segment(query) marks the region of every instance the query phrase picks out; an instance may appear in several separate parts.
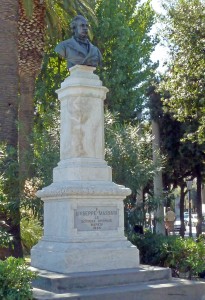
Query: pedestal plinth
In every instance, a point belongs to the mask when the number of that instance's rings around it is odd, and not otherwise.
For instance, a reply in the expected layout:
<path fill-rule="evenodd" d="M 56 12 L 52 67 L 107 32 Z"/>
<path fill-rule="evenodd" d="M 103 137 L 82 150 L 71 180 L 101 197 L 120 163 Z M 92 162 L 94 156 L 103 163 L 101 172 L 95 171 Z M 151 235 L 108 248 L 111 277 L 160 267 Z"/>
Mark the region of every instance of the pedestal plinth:
<path fill-rule="evenodd" d="M 60 161 L 53 171 L 53 183 L 36 194 L 44 201 L 44 236 L 40 241 L 31 251 L 31 266 L 38 268 L 63 273 L 83 272 L 127 268 L 134 268 L 139 266 L 139 256 L 137 248 L 132 246 L 124 236 L 124 212 L 123 199 L 130 194 L 130 190 L 112 182 L 112 176 L 111 169 L 104 159 L 104 114 L 103 101 L 106 96 L 107 88 L 103 87 L 97 75 L 93 74 L 95 68 L 86 66 L 76 66 L 70 69 L 71 75 L 61 84 L 61 88 L 57 91 L 61 105 Z"/>

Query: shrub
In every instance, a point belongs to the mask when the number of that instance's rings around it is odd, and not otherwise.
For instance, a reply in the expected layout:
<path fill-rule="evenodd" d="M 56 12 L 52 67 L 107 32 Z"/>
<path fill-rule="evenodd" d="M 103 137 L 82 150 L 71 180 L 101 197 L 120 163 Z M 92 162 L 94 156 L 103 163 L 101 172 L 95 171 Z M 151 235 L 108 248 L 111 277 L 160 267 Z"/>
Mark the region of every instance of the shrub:
<path fill-rule="evenodd" d="M 5 261 L 0 261 L 0 299 L 3 300 L 28 300 L 33 299 L 31 283 L 32 279 L 36 278 L 36 274 L 28 269 L 23 259 L 17 259 L 12 257 L 8 257 Z"/>
<path fill-rule="evenodd" d="M 13 238 L 6 230 L 7 229 L 4 229 L 0 227 L 0 248 L 7 247 L 9 247 L 10 243 L 12 242 Z"/>
<path fill-rule="evenodd" d="M 180 273 L 188 273 L 188 277 L 190 280 L 193 275 L 197 275 L 205 269 L 205 244 L 203 238 L 199 239 L 196 241 L 192 238 L 186 238 L 184 239 L 178 236 L 166 236 L 155 234 L 150 233 L 152 232 L 145 232 L 145 235 L 136 234 L 132 233 L 128 238 L 133 244 L 137 246 L 140 252 L 140 259 L 142 264 L 147 264 L 160 266 L 165 267 L 170 267 L 172 270 L 173 276 L 180 276 Z"/>
<path fill-rule="evenodd" d="M 168 241 L 167 237 L 164 236 L 159 234 L 154 234 L 149 231 L 146 231 L 144 235 L 132 233 L 128 236 L 128 238 L 132 243 L 138 247 L 140 254 L 140 260 L 142 264 L 147 264 L 160 266 L 164 266 L 164 259 L 165 261 L 164 252 L 162 255 L 162 247 L 163 243 L 167 243 Z"/>
<path fill-rule="evenodd" d="M 204 270 L 205 270 L 205 246 L 203 241 L 199 241 L 197 242 L 192 238 L 186 238 L 184 239 L 180 237 L 179 237 L 177 238 L 176 238 L 173 244 L 165 245 L 162 249 L 162 253 L 166 253 L 167 255 L 165 262 L 165 266 L 167 266 L 171 267 L 176 274 L 183 273 L 188 273 L 188 278 L 191 279 L 192 275 L 197 275 Z"/>
<path fill-rule="evenodd" d="M 0 259 L 4 260 L 7 257 L 11 256 L 13 248 L 12 245 L 13 240 L 13 236 L 8 233 L 6 229 L 1 227 L 1 226 L 5 224 L 2 222 L 4 221 L 0 222 Z"/>
<path fill-rule="evenodd" d="M 21 237 L 24 250 L 26 254 L 29 254 L 31 249 L 39 240 L 42 236 L 43 232 L 43 229 L 39 220 L 38 219 L 31 216 L 28 218 L 29 217 L 25 217 L 21 219 Z"/>

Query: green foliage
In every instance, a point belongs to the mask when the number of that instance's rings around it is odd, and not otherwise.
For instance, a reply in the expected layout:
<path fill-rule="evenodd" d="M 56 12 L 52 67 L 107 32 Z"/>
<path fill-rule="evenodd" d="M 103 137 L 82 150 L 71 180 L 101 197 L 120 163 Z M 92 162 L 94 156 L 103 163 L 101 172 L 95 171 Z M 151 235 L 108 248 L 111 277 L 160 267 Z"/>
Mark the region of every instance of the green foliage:
<path fill-rule="evenodd" d="M 157 121 L 159 125 L 160 129 L 161 143 L 161 152 L 166 156 L 165 171 L 163 175 L 164 181 L 165 186 L 169 186 L 173 184 L 175 188 L 179 183 L 184 181 L 187 176 L 196 176 L 196 167 L 200 166 L 201 170 L 203 170 L 204 155 L 205 149 L 205 144 L 199 144 L 196 142 L 185 139 L 184 138 L 190 130 L 197 130 L 197 125 L 194 121 L 190 126 L 190 122 L 185 121 L 182 123 L 177 120 L 173 118 L 173 114 L 164 105 L 164 111 L 163 108 L 162 96 L 156 92 L 157 88 L 153 86 L 150 87 L 148 92 L 149 98 L 149 105 L 151 113 L 151 118 Z M 190 156 L 192 158 L 190 161 Z"/>
<path fill-rule="evenodd" d="M 34 149 L 35 161 L 36 177 L 41 179 L 41 183 L 43 186 L 48 185 L 52 182 L 52 171 L 59 160 L 59 135 L 60 126 L 59 122 L 60 116 L 60 104 L 57 98 L 56 90 L 60 87 L 60 83 L 64 80 L 68 73 L 66 69 L 66 62 L 59 59 L 55 53 L 52 50 L 50 53 L 45 55 L 41 72 L 36 82 L 35 105 L 35 115 L 34 138 Z M 52 49 L 48 49 L 49 52 Z"/>
<path fill-rule="evenodd" d="M 140 205 L 136 205 L 136 200 L 138 191 L 144 189 L 153 179 L 154 173 L 161 169 L 162 160 L 158 159 L 154 164 L 152 157 L 152 137 L 148 127 L 144 123 L 144 126 L 139 126 L 128 124 L 121 124 L 119 120 L 118 116 L 114 116 L 108 112 L 105 115 L 105 155 L 109 165 L 112 167 L 113 181 L 131 188 L 132 194 L 125 201 L 125 224 L 126 230 L 128 230 L 136 224 L 144 224 L 145 220 L 145 207 L 149 212 L 154 211 L 159 204 L 159 199 L 153 199 L 153 197 L 149 197 Z"/>
<path fill-rule="evenodd" d="M 13 241 L 13 237 L 8 233 L 6 229 L 0 227 L 0 248 L 4 248 L 5 246 L 5 248 L 9 247 L 9 246 L 12 242 Z M 0 225 L 2 225 L 1 223 Z"/>
<path fill-rule="evenodd" d="M 26 180 L 24 190 L 20 204 L 19 203 L 18 192 L 15 188 L 15 182 L 18 181 L 18 174 L 17 169 L 18 165 L 15 158 L 15 153 L 14 149 L 3 146 L 2 145 L 1 149 L 0 174 L 0 247 L 7 247 L 12 246 L 14 241 L 13 237 L 11 233 L 14 222 L 19 222 L 18 216 L 16 212 L 18 206 L 21 210 L 21 214 L 25 217 L 21 220 L 22 230 L 21 234 L 22 236 L 22 240 L 25 248 L 28 250 L 37 242 L 40 237 L 42 230 L 40 226 L 40 222 L 35 219 L 35 222 L 32 216 L 41 219 L 42 217 L 42 202 L 34 195 L 40 186 L 41 182 L 35 177 L 30 180 Z M 26 223 L 26 217 L 32 219 Z"/>
<path fill-rule="evenodd" d="M 162 266 L 164 265 L 164 258 L 162 255 L 162 249 L 161 249 L 164 242 L 167 241 L 167 237 L 163 235 L 157 234 L 153 234 L 149 231 L 146 231 L 144 235 L 134 234 L 136 233 L 131 232 L 128 238 L 134 245 L 136 245 L 139 250 L 140 254 L 140 260 L 142 264 L 146 264 Z"/>
<path fill-rule="evenodd" d="M 8 249 L 1 253 L 7 253 L 6 255 L 12 254 L 18 256 L 22 256 L 22 250 L 20 242 L 19 230 L 20 216 L 20 203 L 19 180 L 18 167 L 17 154 L 17 150 L 11 147 L 4 145 L 0 145 L 0 194 L 0 221 L 1 233 L 0 244 Z"/>
<path fill-rule="evenodd" d="M 36 131 L 35 134 L 35 163 L 36 177 L 40 179 L 41 183 L 41 186 L 45 186 L 50 184 L 52 181 L 52 171 L 53 169 L 57 164 L 60 159 L 59 156 L 60 152 L 59 145 L 59 127 L 54 127 L 52 128 L 44 128 L 40 131 Z M 56 125 L 58 125 L 60 121 L 56 121 Z"/>
<path fill-rule="evenodd" d="M 183 239 L 180 237 L 175 239 L 173 244 L 169 244 L 169 243 L 163 245 L 162 250 L 162 255 L 167 255 L 165 262 L 165 266 L 169 266 L 170 267 L 176 272 L 186 273 L 187 272 L 189 273 L 188 277 L 191 279 L 192 275 L 196 275 L 201 272 L 205 270 L 205 246 L 204 242 L 197 242 L 195 241 L 191 238 L 187 238 Z"/>
<path fill-rule="evenodd" d="M 25 181 L 23 194 L 21 200 L 21 217 L 24 218 L 28 218 L 32 217 L 33 218 L 38 219 L 42 222 L 43 207 L 43 203 L 42 202 L 38 197 L 37 199 L 36 193 L 42 186 L 42 180 L 41 178 L 33 177 L 32 179 L 28 179 Z"/>
<path fill-rule="evenodd" d="M 18 166 L 16 150 L 12 147 L 9 147 L 5 145 L 0 145 L 1 160 L 0 161 L 0 213 L 2 213 L 6 215 L 8 219 L 12 217 L 14 223 L 16 220 L 16 215 L 15 213 L 19 206 L 19 189 Z"/>
<path fill-rule="evenodd" d="M 179 0 L 165 6 L 167 11 L 166 18 L 164 20 L 166 27 L 166 37 L 170 50 L 170 54 L 171 56 L 169 70 L 165 76 L 161 84 L 161 90 L 169 91 L 170 95 L 170 98 L 165 97 L 164 102 L 173 113 L 175 118 L 181 122 L 187 121 L 187 139 L 196 140 L 200 143 L 205 141 L 205 98 L 204 94 L 205 82 L 204 68 L 205 70 L 204 47 L 204 39 L 205 25 L 204 21 L 205 17 L 205 6 L 204 1 L 198 0 Z M 198 126 L 194 128 L 191 126 L 193 122 Z"/>
<path fill-rule="evenodd" d="M 180 122 L 173 117 L 173 113 L 169 109 L 167 104 L 162 107 L 162 98 L 160 94 L 156 92 L 156 88 L 152 86 L 148 91 L 149 99 L 149 104 L 151 112 L 151 117 L 159 123 L 160 131 L 160 138 L 161 140 L 160 145 L 161 151 L 166 158 L 163 175 L 163 182 L 166 189 L 170 188 L 175 189 L 179 185 L 181 190 L 180 195 L 180 216 L 183 224 L 184 197 L 186 192 L 186 184 L 185 182 L 188 176 L 196 177 L 198 182 L 197 187 L 197 197 L 196 206 L 199 219 L 201 215 L 201 193 L 200 189 L 201 185 L 200 181 L 201 177 L 204 172 L 205 147 L 205 143 L 201 143 L 185 138 L 187 136 L 187 132 L 193 131 L 197 131 L 197 121 L 190 123 L 189 119 L 182 122 Z M 199 221 L 197 228 L 197 236 L 202 233 Z M 179 233 L 184 236 L 183 230 Z"/>
<path fill-rule="evenodd" d="M 180 273 L 184 273 L 188 272 L 188 276 L 191 280 L 192 275 L 197 275 L 205 269 L 205 244 L 203 239 L 196 241 L 191 238 L 186 238 L 184 239 L 178 236 L 165 236 L 161 235 L 153 234 L 148 231 L 143 235 L 135 234 L 131 233 L 129 237 L 128 237 L 133 244 L 137 246 L 140 252 L 141 257 L 141 263 L 155 265 L 164 267 L 168 267 L 172 268 L 174 276 L 180 276 Z"/>
<path fill-rule="evenodd" d="M 43 4 L 42 0 L 42 7 L 46 6 L 46 16 L 45 20 L 47 25 L 46 27 L 49 38 L 56 42 L 58 38 L 62 39 L 62 35 L 64 35 L 65 30 L 69 30 L 69 25 L 72 19 L 76 14 L 80 14 L 84 15 L 88 18 L 92 18 L 93 21 L 97 21 L 95 16 L 91 5 L 91 1 L 83 0 L 78 1 L 74 0 L 60 0 L 62 1 L 45 0 Z M 23 7 L 28 18 L 32 18 L 32 15 L 34 11 L 35 5 L 35 0 L 21 0 Z"/>
<path fill-rule="evenodd" d="M 133 194 L 136 194 L 139 189 L 147 184 L 153 177 L 154 173 L 159 165 L 154 165 L 152 158 L 152 148 L 151 144 L 152 138 L 150 132 L 145 128 L 128 125 L 119 123 L 117 115 L 114 117 L 111 113 L 107 113 L 105 117 L 105 149 L 106 159 L 112 167 L 113 173 L 113 180 L 119 184 L 123 184 L 131 189 Z"/>
<path fill-rule="evenodd" d="M 21 221 L 20 226 L 21 224 L 21 237 L 25 253 L 30 253 L 31 248 L 37 243 L 42 236 L 43 232 L 43 229 L 41 224 L 39 220 L 35 218 L 30 215 L 30 216 L 26 218 L 27 217 L 22 218 Z"/>
<path fill-rule="evenodd" d="M 34 166 L 35 172 L 32 179 L 27 179 L 24 188 L 24 196 L 21 201 L 21 205 L 23 213 L 23 217 L 29 218 L 31 216 L 38 219 L 42 222 L 43 216 L 43 204 L 41 200 L 36 197 L 36 191 L 52 183 L 52 173 L 53 169 L 57 164 L 60 159 L 59 155 L 60 151 L 59 147 L 60 129 L 60 104 L 58 100 L 57 95 L 55 92 L 60 86 L 60 84 L 68 74 L 66 67 L 66 62 L 61 60 L 53 51 L 52 41 L 50 41 L 50 45 L 45 53 L 41 72 L 36 80 L 35 101 L 35 111 L 34 136 Z M 29 250 L 32 243 L 28 241 L 31 237 L 25 239 L 25 245 Z M 29 225 L 34 226 L 34 223 Z"/>
<path fill-rule="evenodd" d="M 21 196 L 22 198 L 20 203 L 19 203 L 18 182 L 18 164 L 16 160 L 16 151 L 12 148 L 4 146 L 1 146 L 0 151 L 1 151 L 0 172 L 0 217 L 2 225 L 6 229 L 1 232 L 4 232 L 3 236 L 6 237 L 6 232 L 10 231 L 15 222 L 19 222 L 19 216 L 16 212 L 18 207 L 26 211 L 31 211 L 35 217 L 39 217 L 39 211 L 42 210 L 42 205 L 39 199 L 34 195 L 40 186 L 41 182 L 35 177 L 25 182 L 24 192 Z M 7 232 L 8 238 L 11 242 L 11 236 Z"/>
<path fill-rule="evenodd" d="M 30 271 L 23 260 L 21 259 L 16 259 L 12 257 L 9 257 L 8 259 L 4 261 L 0 261 L 0 298 L 3 300 L 28 300 L 33 299 L 32 294 L 31 282 L 35 277 L 36 279 L 36 274 Z"/>
<path fill-rule="evenodd" d="M 132 232 L 135 225 L 140 225 L 144 227 L 144 228 L 149 227 L 151 227 L 153 218 L 153 212 L 157 210 L 157 208 L 161 205 L 162 201 L 163 200 L 158 198 L 148 195 L 150 196 L 145 195 L 147 196 L 142 200 L 144 201 L 135 201 L 137 200 L 130 197 L 128 197 L 125 201 L 124 199 L 125 207 L 125 229 L 129 236 L 131 230 L 131 232 Z M 160 221 L 162 220 L 157 220 Z"/>
<path fill-rule="evenodd" d="M 150 60 L 150 55 L 153 50 L 155 42 L 150 36 L 149 33 L 154 21 L 154 13 L 148 1 L 139 6 L 139 0 L 114 1 L 104 0 L 106 1 L 98 0 L 96 3 L 96 13 L 99 26 L 97 27 L 93 25 L 94 29 L 94 43 L 97 44 L 103 55 L 103 65 L 99 72 L 100 77 L 103 81 L 104 85 L 109 88 L 109 93 L 107 94 L 106 105 L 111 112 L 118 112 L 121 120 L 128 120 L 133 118 L 135 109 L 141 111 L 144 98 L 144 93 L 147 80 L 151 78 L 154 67 Z"/>

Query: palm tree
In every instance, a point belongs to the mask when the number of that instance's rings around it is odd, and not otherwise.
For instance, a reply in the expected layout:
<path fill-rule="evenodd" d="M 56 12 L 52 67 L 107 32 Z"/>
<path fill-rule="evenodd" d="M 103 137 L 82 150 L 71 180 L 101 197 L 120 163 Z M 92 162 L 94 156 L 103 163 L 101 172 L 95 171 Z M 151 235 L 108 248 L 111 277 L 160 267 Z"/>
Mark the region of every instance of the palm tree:
<path fill-rule="evenodd" d="M 0 75 L 0 89 L 1 93 L 0 98 L 0 142 L 5 144 L 8 148 L 12 148 L 13 150 L 7 152 L 7 163 L 4 167 L 3 173 L 5 172 L 8 166 L 11 166 L 12 161 L 17 159 L 18 130 L 17 129 L 18 105 L 18 58 L 17 35 L 18 30 L 17 28 L 18 0 L 8 0 L 2 2 L 0 6 L 0 66 L 1 70 Z M 22 255 L 22 248 L 20 238 L 20 225 L 19 202 L 19 191 L 18 180 L 14 179 L 10 187 L 6 184 L 3 185 L 3 191 L 0 192 L 6 194 L 7 200 L 10 205 L 15 200 L 15 219 L 11 209 L 1 211 L 1 215 L 9 226 L 9 230 L 14 238 L 14 249 L 7 253 L 7 255 L 13 254 L 18 257 Z M 2 151 L 0 158 L 1 160 L 5 159 Z M 14 172 L 19 172 L 16 168 Z"/>
<path fill-rule="evenodd" d="M 24 181 L 27 177 L 32 175 L 30 165 L 32 158 L 28 156 L 32 153 L 32 148 L 31 135 L 33 127 L 33 119 L 34 109 L 33 98 L 35 86 L 35 80 L 41 68 L 41 64 L 43 57 L 46 23 L 45 24 L 46 10 L 46 5 L 45 1 L 35 0 L 33 2 L 33 11 L 31 17 L 27 16 L 22 0 L 19 0 L 18 38 L 19 42 L 18 52 L 19 68 L 20 97 L 18 121 L 19 119 L 19 168 L 22 185 L 22 190 Z"/>

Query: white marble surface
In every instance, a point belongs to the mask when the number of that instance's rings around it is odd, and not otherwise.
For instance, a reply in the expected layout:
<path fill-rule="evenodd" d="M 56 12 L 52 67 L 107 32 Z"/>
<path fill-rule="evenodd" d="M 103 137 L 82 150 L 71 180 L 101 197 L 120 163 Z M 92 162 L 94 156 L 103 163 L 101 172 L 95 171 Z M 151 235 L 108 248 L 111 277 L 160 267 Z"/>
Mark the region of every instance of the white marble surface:
<path fill-rule="evenodd" d="M 139 266 L 138 255 L 138 250 L 132 246 L 126 241 L 120 243 L 115 241 L 106 244 L 102 242 L 94 243 L 91 241 L 88 243 L 84 242 L 84 243 L 75 244 L 70 243 L 49 241 L 41 241 L 38 246 L 38 249 L 34 252 L 33 256 L 33 260 L 38 260 L 38 263 L 31 265 L 37 268 L 62 273 L 89 272 L 95 271 L 110 270 L 123 269 L 137 267 Z"/>
<path fill-rule="evenodd" d="M 95 180 L 102 181 L 111 181 L 112 179 L 112 174 L 111 169 L 104 160 L 100 159 L 91 158 L 87 158 L 85 157 L 81 158 L 77 157 L 79 158 L 72 158 L 61 161 L 55 169 L 54 167 L 53 174 L 53 182 L 57 182 L 77 180 L 86 181 L 97 181 Z"/>
<path fill-rule="evenodd" d="M 41 241 L 31 250 L 31 265 L 38 268 L 63 273 L 81 272 L 125 268 L 134 268 L 139 266 L 139 254 L 137 249 L 131 245 L 124 236 L 124 212 L 123 199 L 131 193 L 129 189 L 112 182 L 112 173 L 104 158 L 104 122 L 103 101 L 108 90 L 103 86 L 97 75 L 93 74 L 94 68 L 85 66 L 76 66 L 71 69 L 71 75 L 61 84 L 61 88 L 57 91 L 61 102 L 61 126 L 60 161 L 53 171 L 53 183 L 36 194 L 44 201 L 44 235 Z"/>
<path fill-rule="evenodd" d="M 84 66 L 74 66 L 71 71 L 71 76 L 66 79 L 62 84 L 60 89 L 57 91 L 61 105 L 61 113 L 60 156 L 62 161 L 68 158 L 82 157 L 89 158 L 104 158 L 104 109 L 103 102 L 106 96 L 108 89 L 102 86 L 102 82 L 98 78 L 98 76 L 92 73 L 95 68 Z"/>

